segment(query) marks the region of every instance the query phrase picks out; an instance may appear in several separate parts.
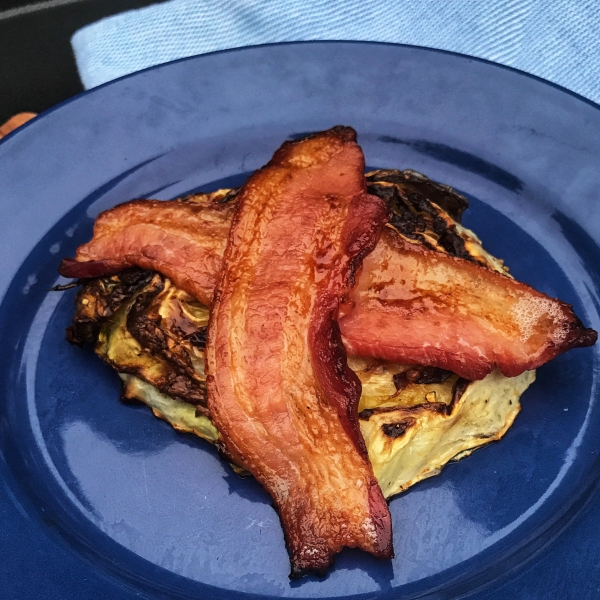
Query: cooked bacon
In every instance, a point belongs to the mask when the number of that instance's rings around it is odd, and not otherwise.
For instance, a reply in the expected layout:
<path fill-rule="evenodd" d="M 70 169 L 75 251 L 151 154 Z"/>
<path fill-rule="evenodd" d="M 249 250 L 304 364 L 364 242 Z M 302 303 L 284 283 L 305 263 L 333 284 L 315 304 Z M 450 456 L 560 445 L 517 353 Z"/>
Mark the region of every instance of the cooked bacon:
<path fill-rule="evenodd" d="M 506 377 L 514 377 L 529 369 L 535 369 L 559 354 L 573 348 L 593 345 L 598 337 L 596 331 L 585 328 L 574 314 L 570 305 L 549 297 L 520 282 L 471 262 L 427 249 L 407 241 L 390 229 L 386 229 L 376 248 L 365 260 L 363 274 L 349 298 L 354 308 L 339 321 L 346 349 L 351 353 L 413 364 L 434 366 L 449 370 L 468 380 L 483 379 L 496 365 Z"/>
<path fill-rule="evenodd" d="M 113 274 L 134 266 L 157 271 L 168 277 L 176 286 L 192 295 L 201 302 L 210 306 L 229 232 L 234 206 L 230 204 L 206 203 L 200 204 L 180 201 L 164 202 L 153 200 L 136 200 L 115 207 L 100 214 L 95 223 L 92 241 L 78 248 L 75 259 L 63 259 L 59 271 L 64 277 L 89 278 Z"/>
<path fill-rule="evenodd" d="M 466 261 L 407 242 L 389 230 L 365 262 L 359 284 L 352 297 L 354 309 L 340 321 L 344 342 L 349 353 L 448 369 L 467 379 L 483 378 L 496 364 L 504 375 L 513 376 L 534 368 L 572 348 L 592 345 L 598 336 L 595 331 L 585 328 L 568 305 L 538 292 L 525 285 Z M 95 226 L 93 239 L 77 251 L 76 260 L 64 259 L 60 271 L 64 276 L 82 278 L 106 275 L 134 265 L 162 272 L 178 286 L 209 306 L 220 269 L 235 203 L 220 204 L 209 199 L 199 203 L 140 200 L 121 205 L 100 215 Z M 402 231 L 401 214 L 395 214 L 393 224 Z M 408 215 L 406 225 L 410 230 L 412 216 Z"/>
<path fill-rule="evenodd" d="M 379 557 L 392 556 L 391 517 L 369 461 L 355 414 L 362 386 L 348 366 L 335 321 L 340 300 L 354 282 L 354 274 L 365 254 L 372 249 L 387 218 L 387 208 L 381 200 L 366 193 L 363 156 L 352 129 L 339 127 L 300 141 L 284 143 L 265 168 L 256 172 L 242 188 L 216 293 L 207 342 L 207 380 L 210 413 L 234 459 L 252 473 L 272 495 L 282 521 L 292 565 L 291 578 L 310 572 L 323 573 L 343 546 L 359 547 Z"/>

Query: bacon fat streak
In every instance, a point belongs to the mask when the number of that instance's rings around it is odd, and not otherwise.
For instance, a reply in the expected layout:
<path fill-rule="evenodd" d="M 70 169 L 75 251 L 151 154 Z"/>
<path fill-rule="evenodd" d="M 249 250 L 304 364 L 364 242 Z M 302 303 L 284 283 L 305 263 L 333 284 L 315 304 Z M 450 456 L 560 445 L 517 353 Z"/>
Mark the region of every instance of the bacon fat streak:
<path fill-rule="evenodd" d="M 379 232 L 388 218 L 386 205 L 379 198 L 366 194 L 363 156 L 352 129 L 339 127 L 300 141 L 284 143 L 264 169 L 257 171 L 242 188 L 212 309 L 207 346 L 207 383 L 210 413 L 234 459 L 254 475 L 272 495 L 281 518 L 292 565 L 292 578 L 309 572 L 324 573 L 337 553 L 345 546 L 358 547 L 384 558 L 392 556 L 392 533 L 390 512 L 375 478 L 359 430 L 356 411 L 362 387 L 357 377 L 346 365 L 346 357 L 335 322 L 340 301 L 354 283 L 354 274 L 365 254 L 374 248 Z"/>

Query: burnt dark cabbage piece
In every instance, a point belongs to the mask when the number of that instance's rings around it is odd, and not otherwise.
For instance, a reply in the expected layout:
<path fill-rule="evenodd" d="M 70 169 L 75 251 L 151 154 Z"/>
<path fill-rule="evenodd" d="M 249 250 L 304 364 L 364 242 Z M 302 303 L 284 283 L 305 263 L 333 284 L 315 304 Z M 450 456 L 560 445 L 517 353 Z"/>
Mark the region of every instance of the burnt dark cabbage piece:
<path fill-rule="evenodd" d="M 182 311 L 183 299 L 193 306 L 194 300 L 177 290 L 161 274 L 135 269 L 130 269 L 118 275 L 83 282 L 76 298 L 76 309 L 72 323 L 67 330 L 67 338 L 71 343 L 81 344 L 87 342 L 94 342 L 96 353 L 119 372 L 133 374 L 153 385 L 160 391 L 175 399 L 195 405 L 198 413 L 207 414 L 205 381 L 203 374 L 202 357 L 205 345 L 205 327 L 199 327 Z M 128 295 L 124 297 L 123 290 L 128 290 Z M 200 307 L 207 315 L 209 310 Z"/>
<path fill-rule="evenodd" d="M 154 273 L 137 268 L 122 271 L 118 276 L 92 279 L 78 281 L 82 286 L 75 299 L 76 310 L 71 324 L 66 331 L 67 340 L 74 344 L 80 345 L 86 342 L 96 342 L 102 323 L 108 318 L 112 316 L 119 307 L 139 289 L 150 281 Z"/>
<path fill-rule="evenodd" d="M 394 169 L 390 170 L 378 170 L 370 172 L 366 176 L 369 193 L 376 193 L 370 190 L 370 186 L 385 183 L 392 184 L 401 196 L 416 204 L 423 202 L 436 204 L 448 213 L 456 222 L 461 223 L 463 214 L 469 205 L 467 198 L 459 194 L 449 186 L 435 182 L 422 174 L 410 169 L 402 171 Z"/>
<path fill-rule="evenodd" d="M 373 172 L 367 175 L 367 188 L 370 193 L 378 196 L 386 201 L 391 210 L 391 217 L 389 222 L 398 232 L 411 241 L 419 243 L 431 250 L 438 250 L 438 246 L 451 255 L 474 262 L 473 256 L 466 250 L 464 239 L 459 234 L 453 222 L 448 219 L 448 215 L 459 224 L 464 211 L 468 206 L 468 201 L 449 187 L 441 185 L 414 171 L 401 171 L 388 170 Z M 439 208 L 443 209 L 447 214 L 440 212 Z"/>

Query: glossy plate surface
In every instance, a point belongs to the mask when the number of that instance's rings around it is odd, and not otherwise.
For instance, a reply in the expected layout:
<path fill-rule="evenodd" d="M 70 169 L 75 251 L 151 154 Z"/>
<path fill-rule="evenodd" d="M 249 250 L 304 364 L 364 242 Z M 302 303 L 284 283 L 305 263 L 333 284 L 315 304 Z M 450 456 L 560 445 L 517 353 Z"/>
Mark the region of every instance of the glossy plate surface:
<path fill-rule="evenodd" d="M 505 259 L 516 277 L 570 303 L 587 325 L 599 330 L 600 238 L 600 112 L 595 105 L 532 77 L 482 61 L 414 47 L 340 42 L 265 46 L 206 55 L 158 67 L 93 90 L 41 116 L 0 144 L 1 333 L 0 470 L 1 543 L 0 586 L 6 598 L 230 598 L 253 597 L 475 598 L 596 598 L 600 587 L 599 461 L 600 413 L 596 397 L 598 349 L 574 350 L 539 369 L 537 382 L 523 395 L 523 410 L 506 437 L 392 500 L 396 559 L 381 563 L 358 551 L 344 550 L 327 578 L 290 583 L 281 527 L 267 495 L 255 481 L 238 479 L 207 444 L 191 436 L 178 434 L 144 408 L 120 405 L 118 378 L 89 351 L 70 346 L 63 338 L 73 310 L 73 292 L 51 293 L 59 261 L 90 237 L 93 218 L 105 208 L 134 197 L 172 198 L 194 190 L 238 185 L 286 139 L 341 123 L 356 128 L 370 168 L 414 168 L 469 195 L 472 203 L 464 218 L 492 253 Z"/>

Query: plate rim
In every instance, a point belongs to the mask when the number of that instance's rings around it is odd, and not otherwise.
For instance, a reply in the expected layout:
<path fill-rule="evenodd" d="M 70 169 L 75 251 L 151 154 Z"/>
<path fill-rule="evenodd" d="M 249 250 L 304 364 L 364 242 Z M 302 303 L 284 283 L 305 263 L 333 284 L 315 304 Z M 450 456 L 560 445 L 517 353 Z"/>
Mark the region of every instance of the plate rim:
<path fill-rule="evenodd" d="M 327 44 L 335 45 L 343 44 L 385 46 L 418 50 L 452 56 L 484 64 L 509 71 L 549 86 L 567 94 L 587 104 L 596 109 L 600 110 L 600 104 L 564 86 L 518 68 L 483 58 L 454 51 L 438 48 L 413 44 L 359 40 L 330 39 L 326 40 L 312 39 L 311 40 L 287 41 L 265 43 L 235 47 L 187 56 L 152 65 L 136 71 L 123 75 L 77 94 L 64 100 L 40 113 L 19 127 L 0 139 L 0 145 L 38 121 L 64 106 L 89 94 L 132 77 L 172 65 L 204 57 L 241 52 L 249 49 L 285 46 L 293 46 Z"/>

